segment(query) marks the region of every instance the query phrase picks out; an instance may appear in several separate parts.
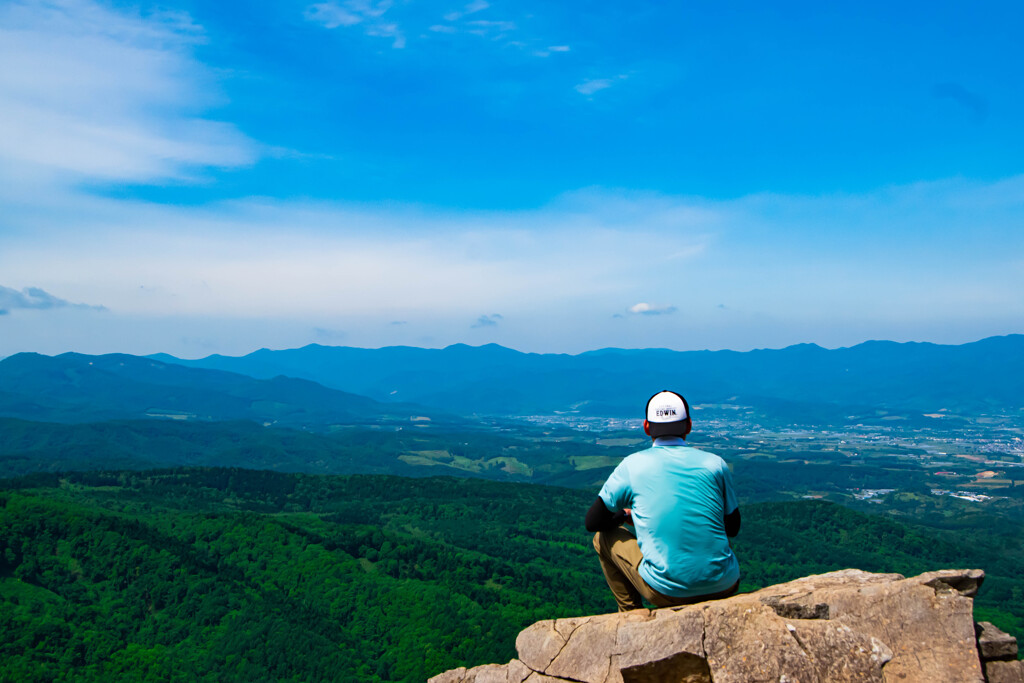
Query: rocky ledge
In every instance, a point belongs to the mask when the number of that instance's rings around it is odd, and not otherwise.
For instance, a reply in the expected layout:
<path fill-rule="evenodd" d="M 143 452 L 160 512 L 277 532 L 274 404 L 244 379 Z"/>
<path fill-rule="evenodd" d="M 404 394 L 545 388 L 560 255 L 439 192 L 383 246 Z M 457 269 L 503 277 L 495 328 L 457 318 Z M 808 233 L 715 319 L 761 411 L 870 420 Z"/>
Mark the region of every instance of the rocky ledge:
<path fill-rule="evenodd" d="M 429 683 L 538 683 L 558 681 L 585 683 L 713 682 L 718 683 L 793 683 L 859 681 L 1024 683 L 1024 669 L 1017 659 L 1017 641 L 989 624 L 973 622 L 973 598 L 985 575 L 981 570 L 940 570 L 911 578 L 849 569 L 808 577 L 723 600 L 671 608 L 542 621 L 522 631 L 515 642 L 519 657 L 508 663 L 455 669 L 433 677 Z"/>

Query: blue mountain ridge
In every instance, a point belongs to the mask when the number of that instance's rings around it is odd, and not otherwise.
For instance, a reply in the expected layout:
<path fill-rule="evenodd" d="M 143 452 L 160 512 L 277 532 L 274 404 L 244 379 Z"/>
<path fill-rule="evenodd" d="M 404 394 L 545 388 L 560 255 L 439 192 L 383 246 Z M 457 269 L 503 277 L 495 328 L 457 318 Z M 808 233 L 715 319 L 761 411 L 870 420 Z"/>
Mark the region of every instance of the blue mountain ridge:
<path fill-rule="evenodd" d="M 396 402 L 382 403 L 364 396 L 329 388 L 307 379 L 287 377 L 279 374 L 264 379 L 228 371 L 193 367 L 125 354 L 91 355 L 68 353 L 53 357 L 23 352 L 0 361 L 0 416 L 55 422 L 82 422 L 118 419 L 137 419 L 157 416 L 186 418 L 209 421 L 244 420 L 288 426 L 319 426 L 352 424 L 409 423 L 413 417 L 429 417 L 433 422 L 464 422 L 430 409 Z"/>
<path fill-rule="evenodd" d="M 241 357 L 216 356 L 184 361 L 161 353 L 150 358 L 191 367 L 225 370 L 263 379 L 279 375 L 302 378 L 383 401 L 407 401 L 463 414 L 500 415 L 564 412 L 613 416 L 633 416 L 649 395 L 662 388 L 677 389 L 695 403 L 730 402 L 791 408 L 816 405 L 847 406 L 861 410 L 879 408 L 917 412 L 967 413 L 1013 411 L 1024 409 L 1024 395 L 1020 390 L 1024 376 L 1024 335 L 1007 335 L 954 346 L 916 342 L 870 341 L 850 347 L 829 350 L 813 344 L 748 351 L 675 351 L 667 349 L 600 349 L 575 355 L 524 353 L 493 344 L 476 347 L 460 344 L 438 349 L 396 346 L 373 349 L 313 345 L 287 350 L 260 350 Z"/>

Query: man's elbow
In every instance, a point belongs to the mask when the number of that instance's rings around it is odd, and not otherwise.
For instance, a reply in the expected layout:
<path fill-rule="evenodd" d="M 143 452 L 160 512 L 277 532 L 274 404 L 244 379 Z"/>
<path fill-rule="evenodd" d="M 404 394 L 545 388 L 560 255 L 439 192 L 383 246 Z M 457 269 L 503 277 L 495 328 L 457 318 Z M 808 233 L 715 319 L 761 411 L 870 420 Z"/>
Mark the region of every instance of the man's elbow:
<path fill-rule="evenodd" d="M 732 512 L 726 515 L 724 519 L 726 535 L 731 538 L 737 536 L 740 530 L 741 522 L 740 510 L 738 508 Z"/>

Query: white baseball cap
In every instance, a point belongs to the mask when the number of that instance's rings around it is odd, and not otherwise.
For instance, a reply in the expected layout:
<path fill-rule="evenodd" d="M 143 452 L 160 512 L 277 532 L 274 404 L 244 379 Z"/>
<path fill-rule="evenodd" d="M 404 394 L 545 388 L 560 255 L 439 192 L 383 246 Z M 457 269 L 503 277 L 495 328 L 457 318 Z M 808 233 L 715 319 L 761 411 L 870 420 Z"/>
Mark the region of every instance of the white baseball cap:
<path fill-rule="evenodd" d="M 651 436 L 656 436 L 680 433 L 680 423 L 689 421 L 689 408 L 685 399 L 675 392 L 664 390 L 654 395 L 649 399 L 646 409 L 646 420 L 649 425 L 649 432 Z"/>

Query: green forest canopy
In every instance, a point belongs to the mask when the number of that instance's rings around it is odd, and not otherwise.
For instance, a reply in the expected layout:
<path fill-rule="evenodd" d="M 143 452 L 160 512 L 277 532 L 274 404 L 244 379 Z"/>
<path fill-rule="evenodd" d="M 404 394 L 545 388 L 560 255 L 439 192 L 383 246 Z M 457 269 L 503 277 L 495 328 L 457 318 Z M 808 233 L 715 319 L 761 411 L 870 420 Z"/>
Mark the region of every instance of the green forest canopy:
<path fill-rule="evenodd" d="M 470 479 L 300 475 L 225 468 L 195 468 L 136 472 L 42 474 L 1 482 L 0 510 L 0 680 L 145 680 L 420 681 L 447 668 L 510 660 L 517 631 L 540 619 L 612 611 L 614 607 L 581 522 L 594 493 L 578 490 Z M 989 574 L 976 603 L 977 616 L 1024 636 L 1024 559 L 1017 529 L 982 530 L 966 535 L 907 525 L 826 503 L 809 501 L 746 505 L 742 532 L 735 542 L 747 589 L 845 567 L 912 574 L 943 567 L 981 567 Z"/>

